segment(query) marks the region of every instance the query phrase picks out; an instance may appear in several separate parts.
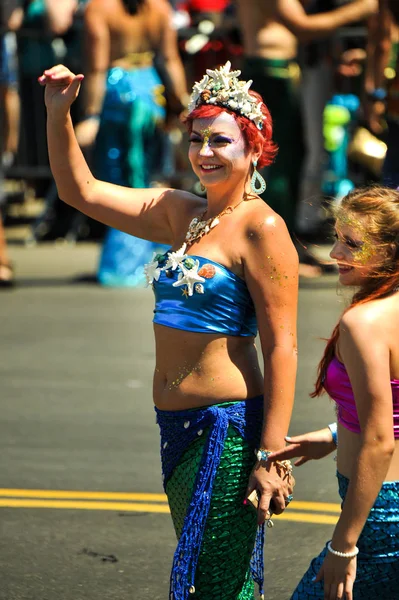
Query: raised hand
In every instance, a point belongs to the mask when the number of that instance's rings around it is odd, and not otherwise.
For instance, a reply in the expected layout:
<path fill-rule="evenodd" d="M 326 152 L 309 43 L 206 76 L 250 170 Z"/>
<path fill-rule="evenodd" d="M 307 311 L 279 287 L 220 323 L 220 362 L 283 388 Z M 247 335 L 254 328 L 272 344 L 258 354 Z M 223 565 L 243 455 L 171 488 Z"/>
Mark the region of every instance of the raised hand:
<path fill-rule="evenodd" d="M 57 65 L 47 70 L 38 79 L 40 85 L 45 86 L 45 103 L 49 115 L 60 117 L 67 116 L 71 105 L 78 96 L 81 82 L 84 78 L 83 74 L 76 75 L 63 65 Z"/>
<path fill-rule="evenodd" d="M 285 438 L 289 445 L 279 450 L 272 453 L 269 457 L 269 461 L 291 459 L 297 457 L 301 457 L 293 465 L 299 466 L 311 460 L 317 460 L 322 458 L 334 451 L 336 447 L 333 441 L 330 429 L 328 427 L 323 429 L 292 437 Z"/>

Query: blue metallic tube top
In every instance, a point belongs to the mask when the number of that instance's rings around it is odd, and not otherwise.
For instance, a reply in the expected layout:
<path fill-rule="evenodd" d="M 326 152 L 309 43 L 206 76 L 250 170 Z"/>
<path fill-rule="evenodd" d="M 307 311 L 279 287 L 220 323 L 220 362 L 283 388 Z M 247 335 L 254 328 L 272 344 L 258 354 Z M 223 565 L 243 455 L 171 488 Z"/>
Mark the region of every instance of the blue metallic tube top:
<path fill-rule="evenodd" d="M 195 255 L 184 254 L 184 247 L 178 251 L 155 255 L 152 262 L 144 267 L 148 283 L 152 284 L 155 296 L 154 323 L 191 332 L 223 334 L 233 336 L 257 336 L 257 325 L 254 305 L 245 282 L 228 268 L 207 258 Z"/>

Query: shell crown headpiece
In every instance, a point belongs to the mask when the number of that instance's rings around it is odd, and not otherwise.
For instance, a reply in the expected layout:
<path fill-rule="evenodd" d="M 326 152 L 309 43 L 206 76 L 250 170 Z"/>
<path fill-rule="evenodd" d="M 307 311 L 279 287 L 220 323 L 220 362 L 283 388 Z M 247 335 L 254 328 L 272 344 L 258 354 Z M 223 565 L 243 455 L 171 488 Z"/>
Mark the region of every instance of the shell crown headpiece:
<path fill-rule="evenodd" d="M 196 108 L 202 104 L 220 105 L 240 114 L 245 117 L 254 122 L 258 129 L 262 130 L 264 116 L 261 110 L 261 102 L 249 94 L 249 90 L 253 82 L 252 80 L 246 81 L 240 81 L 237 77 L 241 74 L 241 70 L 230 71 L 231 65 L 229 60 L 224 66 L 214 70 L 207 69 L 206 73 L 200 82 L 194 84 L 188 107 L 189 114 Z"/>

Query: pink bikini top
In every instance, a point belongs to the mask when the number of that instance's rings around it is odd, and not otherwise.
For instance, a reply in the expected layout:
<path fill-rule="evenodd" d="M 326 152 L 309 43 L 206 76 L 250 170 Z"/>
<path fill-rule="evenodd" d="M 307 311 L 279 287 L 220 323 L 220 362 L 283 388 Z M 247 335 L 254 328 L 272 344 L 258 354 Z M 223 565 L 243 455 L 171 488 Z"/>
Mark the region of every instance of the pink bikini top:
<path fill-rule="evenodd" d="M 349 377 L 344 365 L 335 356 L 329 364 L 326 373 L 325 379 L 323 385 L 326 391 L 337 405 L 337 411 L 338 421 L 347 429 L 352 432 L 359 434 L 361 431 L 354 397 Z M 399 439 L 399 380 L 392 380 L 391 383 L 393 403 L 393 427 L 395 439 Z"/>

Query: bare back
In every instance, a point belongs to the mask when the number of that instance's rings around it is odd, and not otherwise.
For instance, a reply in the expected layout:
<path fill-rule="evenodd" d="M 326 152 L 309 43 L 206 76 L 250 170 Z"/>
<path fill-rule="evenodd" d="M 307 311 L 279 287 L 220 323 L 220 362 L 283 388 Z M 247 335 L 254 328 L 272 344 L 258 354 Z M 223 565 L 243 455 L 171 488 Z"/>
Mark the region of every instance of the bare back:
<path fill-rule="evenodd" d="M 158 50 L 163 33 L 166 20 L 170 17 L 169 7 L 164 0 L 146 0 L 135 15 L 129 14 L 121 0 L 91 0 L 92 9 L 101 11 L 109 31 L 110 37 L 110 62 L 111 66 L 122 65 L 121 61 L 128 55 L 132 53 L 154 52 Z"/>
<path fill-rule="evenodd" d="M 263 0 L 253 0 L 251 3 L 251 10 L 249 10 L 247 0 L 237 0 L 239 19 L 243 36 L 244 48 L 245 55 L 249 56 L 273 59 L 295 59 L 297 52 L 297 38 L 281 21 L 278 16 L 277 9 L 277 0 L 271 0 L 267 2 Z"/>

